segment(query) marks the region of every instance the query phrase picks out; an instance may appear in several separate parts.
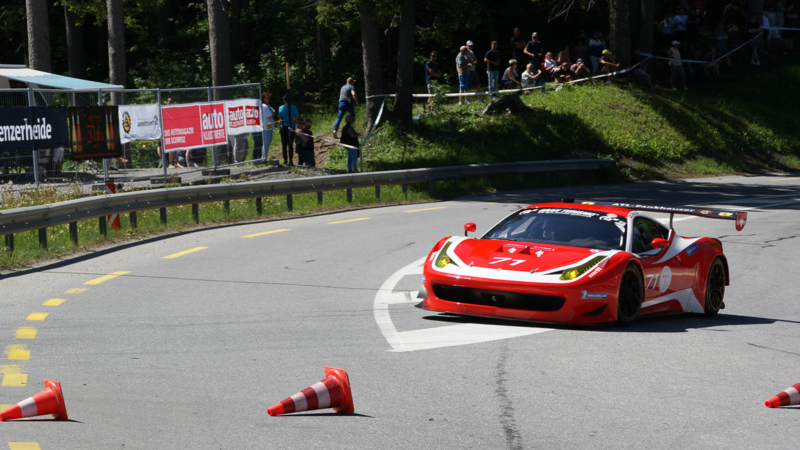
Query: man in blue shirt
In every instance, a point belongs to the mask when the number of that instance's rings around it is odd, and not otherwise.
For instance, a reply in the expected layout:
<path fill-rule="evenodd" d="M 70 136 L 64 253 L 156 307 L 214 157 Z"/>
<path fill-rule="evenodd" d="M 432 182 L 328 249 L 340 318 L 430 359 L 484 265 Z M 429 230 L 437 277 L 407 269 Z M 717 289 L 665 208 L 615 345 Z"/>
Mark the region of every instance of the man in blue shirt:
<path fill-rule="evenodd" d="M 294 140 L 295 135 L 294 130 L 295 124 L 295 120 L 299 115 L 297 108 L 291 104 L 291 96 L 288 92 L 283 96 L 284 104 L 278 109 L 278 117 L 281 123 L 280 132 L 284 165 L 288 165 L 293 166 Z"/>
<path fill-rule="evenodd" d="M 333 131 L 334 138 L 338 138 L 338 129 L 341 122 L 347 112 L 351 115 L 355 116 L 354 104 L 358 107 L 358 102 L 355 90 L 355 80 L 352 76 L 346 80 L 346 84 L 340 89 L 340 95 L 338 107 L 338 117 L 334 124 Z"/>
<path fill-rule="evenodd" d="M 484 61 L 487 65 L 488 89 L 492 96 L 492 97 L 496 97 L 497 85 L 499 74 L 500 55 L 497 50 L 498 46 L 498 42 L 494 41 L 491 44 L 491 48 L 485 55 Z"/>

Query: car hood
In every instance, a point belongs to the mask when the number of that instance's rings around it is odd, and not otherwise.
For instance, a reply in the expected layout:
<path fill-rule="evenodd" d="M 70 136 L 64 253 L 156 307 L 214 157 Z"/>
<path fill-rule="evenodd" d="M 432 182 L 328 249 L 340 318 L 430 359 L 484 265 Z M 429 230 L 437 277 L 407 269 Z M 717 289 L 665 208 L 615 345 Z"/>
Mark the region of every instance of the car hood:
<path fill-rule="evenodd" d="M 452 237 L 445 241 L 450 243 L 446 250 L 447 254 L 454 263 L 441 268 L 432 267 L 438 271 L 464 276 L 475 276 L 512 281 L 563 283 L 570 282 L 558 279 L 564 269 L 583 263 L 597 256 L 609 257 L 619 252 L 615 250 L 604 250 L 499 240 L 475 239 L 460 237 Z"/>

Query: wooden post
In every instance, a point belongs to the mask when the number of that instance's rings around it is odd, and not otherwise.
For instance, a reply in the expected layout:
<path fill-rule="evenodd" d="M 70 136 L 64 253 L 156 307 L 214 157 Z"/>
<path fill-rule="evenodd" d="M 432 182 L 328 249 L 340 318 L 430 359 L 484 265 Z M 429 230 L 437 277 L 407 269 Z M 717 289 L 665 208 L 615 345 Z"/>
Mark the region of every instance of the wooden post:
<path fill-rule="evenodd" d="M 74 245 L 78 245 L 78 235 L 77 222 L 70 222 L 69 225 L 69 232 L 71 240 L 72 241 Z"/>
<path fill-rule="evenodd" d="M 352 190 L 351 188 L 347 188 L 346 190 L 347 196 L 347 201 L 348 203 L 352 203 Z"/>
<path fill-rule="evenodd" d="M 434 194 L 434 183 L 433 181 L 429 181 L 429 193 L 432 197 Z"/>
<path fill-rule="evenodd" d="M 286 81 L 286 87 L 288 91 L 290 88 L 290 82 L 289 67 L 289 63 L 287 62 L 285 63 Z"/>
<path fill-rule="evenodd" d="M 288 194 L 287 197 L 287 209 L 289 212 L 293 211 L 293 198 L 292 194 Z"/>
<path fill-rule="evenodd" d="M 256 198 L 256 208 L 258 216 L 263 214 L 263 206 L 262 199 L 263 198 L 260 197 Z"/>
<path fill-rule="evenodd" d="M 103 215 L 99 217 L 99 228 L 100 234 L 104 236 L 105 237 L 107 237 L 107 220 L 105 215 Z"/>
<path fill-rule="evenodd" d="M 5 244 L 9 249 L 9 251 L 13 253 L 15 248 L 14 235 L 15 234 L 7 234 L 9 235 L 5 235 Z"/>
<path fill-rule="evenodd" d="M 138 225 L 137 220 L 137 211 L 133 211 L 129 213 L 130 223 L 132 229 L 136 229 Z"/>
<path fill-rule="evenodd" d="M 191 205 L 192 213 L 193 220 L 194 220 L 196 224 L 199 224 L 199 204 L 196 203 Z"/>
<path fill-rule="evenodd" d="M 402 187 L 402 191 L 404 195 L 406 200 L 408 199 L 408 186 L 407 184 L 403 184 Z"/>
<path fill-rule="evenodd" d="M 167 224 L 167 209 L 166 207 L 162 207 L 161 209 L 160 207 L 160 218 L 162 225 L 166 226 Z"/>
<path fill-rule="evenodd" d="M 224 206 L 224 210 L 226 214 L 230 214 L 230 201 L 228 200 L 226 200 L 223 202 Z"/>
<path fill-rule="evenodd" d="M 322 205 L 323 203 L 323 193 L 322 191 L 318 191 L 317 193 L 317 197 L 318 205 Z"/>
<path fill-rule="evenodd" d="M 375 195 L 377 200 L 380 200 L 381 192 L 380 186 L 378 185 L 379 186 L 375 186 Z"/>

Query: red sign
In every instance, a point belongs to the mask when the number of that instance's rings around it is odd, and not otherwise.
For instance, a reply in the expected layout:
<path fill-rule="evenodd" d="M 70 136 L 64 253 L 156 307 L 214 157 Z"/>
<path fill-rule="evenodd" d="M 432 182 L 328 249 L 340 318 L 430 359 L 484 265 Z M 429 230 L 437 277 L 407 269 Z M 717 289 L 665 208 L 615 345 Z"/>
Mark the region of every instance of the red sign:
<path fill-rule="evenodd" d="M 224 103 L 203 103 L 173 106 L 162 106 L 162 113 L 164 132 L 164 145 L 167 152 L 186 149 L 226 144 L 227 140 Z"/>

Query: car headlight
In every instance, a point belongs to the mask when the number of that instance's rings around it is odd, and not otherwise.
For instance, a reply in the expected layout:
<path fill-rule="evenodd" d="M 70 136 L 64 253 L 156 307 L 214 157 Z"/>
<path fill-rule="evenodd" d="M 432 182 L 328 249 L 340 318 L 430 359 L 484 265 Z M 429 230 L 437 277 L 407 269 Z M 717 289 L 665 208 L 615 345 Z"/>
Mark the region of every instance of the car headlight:
<path fill-rule="evenodd" d="M 578 266 L 566 269 L 563 271 L 560 277 L 561 280 L 572 280 L 576 278 L 585 273 L 594 267 L 606 258 L 606 256 L 597 256 L 586 262 Z"/>
<path fill-rule="evenodd" d="M 437 268 L 443 268 L 449 264 L 456 265 L 446 253 L 451 243 L 452 242 L 447 242 L 443 247 L 436 259 L 434 263 Z"/>

